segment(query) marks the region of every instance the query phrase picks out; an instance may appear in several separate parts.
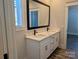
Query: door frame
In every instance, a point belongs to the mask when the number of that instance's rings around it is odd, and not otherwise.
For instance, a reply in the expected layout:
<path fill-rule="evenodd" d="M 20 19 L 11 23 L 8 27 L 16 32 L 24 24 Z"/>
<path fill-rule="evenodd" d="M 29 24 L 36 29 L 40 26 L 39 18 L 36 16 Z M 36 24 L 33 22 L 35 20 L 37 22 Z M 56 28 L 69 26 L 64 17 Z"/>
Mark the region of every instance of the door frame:
<path fill-rule="evenodd" d="M 65 24 L 66 28 L 65 26 L 66 32 L 66 49 L 67 47 L 67 33 L 68 21 L 68 7 L 71 6 L 78 5 L 78 2 L 73 2 L 71 3 L 67 3 L 65 6 Z"/>
<path fill-rule="evenodd" d="M 3 42 L 3 36 L 2 29 L 2 25 L 1 20 L 2 22 L 1 16 L 0 14 L 0 58 L 3 59 L 4 59 L 4 50 L 3 45 L 4 47 Z"/>
<path fill-rule="evenodd" d="M 3 4 L 3 0 L 0 0 L 0 27 L 1 33 L 0 33 L 2 38 L 1 39 L 2 43 L 1 41 L 2 49 L 2 55 L 4 59 L 5 55 L 6 55 L 7 58 L 7 51 L 8 53 L 7 48 L 6 37 L 5 26 L 5 22 L 4 18 L 5 20 L 4 15 L 4 11 Z"/>
<path fill-rule="evenodd" d="M 4 13 L 5 22 L 4 20 L 5 24 L 6 29 L 5 27 L 6 30 L 6 34 L 7 44 L 8 55 L 8 59 L 18 59 L 17 56 L 17 49 L 16 46 L 17 48 L 16 43 L 15 37 L 17 36 L 15 36 L 16 32 L 15 34 L 16 29 L 14 28 L 16 28 L 15 25 L 15 18 L 14 14 L 15 16 L 14 12 L 14 8 L 13 4 L 14 6 L 13 2 L 15 1 L 11 0 L 2 0 Z"/>
<path fill-rule="evenodd" d="M 1 16 L 3 12 L 1 12 L 3 10 L 0 9 L 0 57 L 2 59 L 4 59 L 4 49 L 3 45 L 4 47 L 3 43 L 3 39 L 2 26 L 2 16 Z M 0 8 L 3 7 L 2 6 L 0 2 Z M 1 0 L 0 1 L 1 2 Z"/>

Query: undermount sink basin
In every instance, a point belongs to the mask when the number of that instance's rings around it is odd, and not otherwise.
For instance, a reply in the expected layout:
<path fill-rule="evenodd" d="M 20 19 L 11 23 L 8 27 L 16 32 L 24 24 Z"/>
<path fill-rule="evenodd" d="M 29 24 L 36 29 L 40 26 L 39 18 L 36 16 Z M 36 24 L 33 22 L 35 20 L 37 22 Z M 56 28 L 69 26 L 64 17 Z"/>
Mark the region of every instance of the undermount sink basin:
<path fill-rule="evenodd" d="M 43 37 L 47 35 L 48 34 L 50 33 L 46 32 L 43 32 L 45 33 L 39 33 L 34 36 L 39 37 Z"/>
<path fill-rule="evenodd" d="M 43 34 L 37 34 L 34 36 L 41 37 L 46 36 Z"/>

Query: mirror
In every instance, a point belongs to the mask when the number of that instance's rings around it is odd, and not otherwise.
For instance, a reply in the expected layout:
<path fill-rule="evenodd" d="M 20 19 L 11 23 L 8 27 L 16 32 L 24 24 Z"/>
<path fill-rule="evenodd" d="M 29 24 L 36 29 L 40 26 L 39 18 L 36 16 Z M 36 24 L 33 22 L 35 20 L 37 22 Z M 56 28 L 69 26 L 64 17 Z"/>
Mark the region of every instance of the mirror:
<path fill-rule="evenodd" d="M 50 22 L 50 6 L 37 0 L 27 0 L 27 5 L 28 3 L 27 8 L 27 22 L 28 24 L 27 25 L 28 29 L 33 29 L 45 27 L 48 27 Z"/>

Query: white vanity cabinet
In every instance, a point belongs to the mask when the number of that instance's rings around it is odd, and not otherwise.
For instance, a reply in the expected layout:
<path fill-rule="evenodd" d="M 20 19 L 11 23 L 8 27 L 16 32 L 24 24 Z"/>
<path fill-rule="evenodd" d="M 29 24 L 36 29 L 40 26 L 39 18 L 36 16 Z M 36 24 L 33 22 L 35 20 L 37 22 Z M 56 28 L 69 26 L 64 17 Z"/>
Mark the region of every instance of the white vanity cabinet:
<path fill-rule="evenodd" d="M 45 37 L 46 38 L 41 38 L 37 39 L 33 38 L 32 39 L 28 37 L 26 40 L 27 54 L 27 59 L 46 59 L 50 56 L 51 52 L 52 54 L 54 50 L 58 47 L 59 39 L 59 32 L 55 33 L 54 33 L 50 35 Z M 40 39 L 41 39 L 41 40 L 40 41 Z"/>
<path fill-rule="evenodd" d="M 50 37 L 50 53 L 52 53 L 59 45 L 59 33 L 55 33 L 54 35 Z"/>
<path fill-rule="evenodd" d="M 47 59 L 48 56 L 49 58 L 50 52 L 50 38 L 48 38 L 44 39 L 44 40 L 40 42 L 40 59 Z"/>

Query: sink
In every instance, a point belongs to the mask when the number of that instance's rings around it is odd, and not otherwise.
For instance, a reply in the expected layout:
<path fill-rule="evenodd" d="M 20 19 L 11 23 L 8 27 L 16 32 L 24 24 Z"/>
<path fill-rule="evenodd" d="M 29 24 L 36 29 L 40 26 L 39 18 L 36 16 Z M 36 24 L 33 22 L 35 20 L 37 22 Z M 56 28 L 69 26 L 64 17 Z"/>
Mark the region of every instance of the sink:
<path fill-rule="evenodd" d="M 35 37 L 40 38 L 51 34 L 51 32 L 43 32 L 41 33 L 37 33 L 35 36 Z"/>
<path fill-rule="evenodd" d="M 46 34 L 51 34 L 48 32 L 42 32 L 44 33 L 39 33 L 34 36 L 38 36 L 42 37 L 48 35 Z"/>
<path fill-rule="evenodd" d="M 42 34 L 36 34 L 35 37 L 44 37 L 46 35 Z"/>

